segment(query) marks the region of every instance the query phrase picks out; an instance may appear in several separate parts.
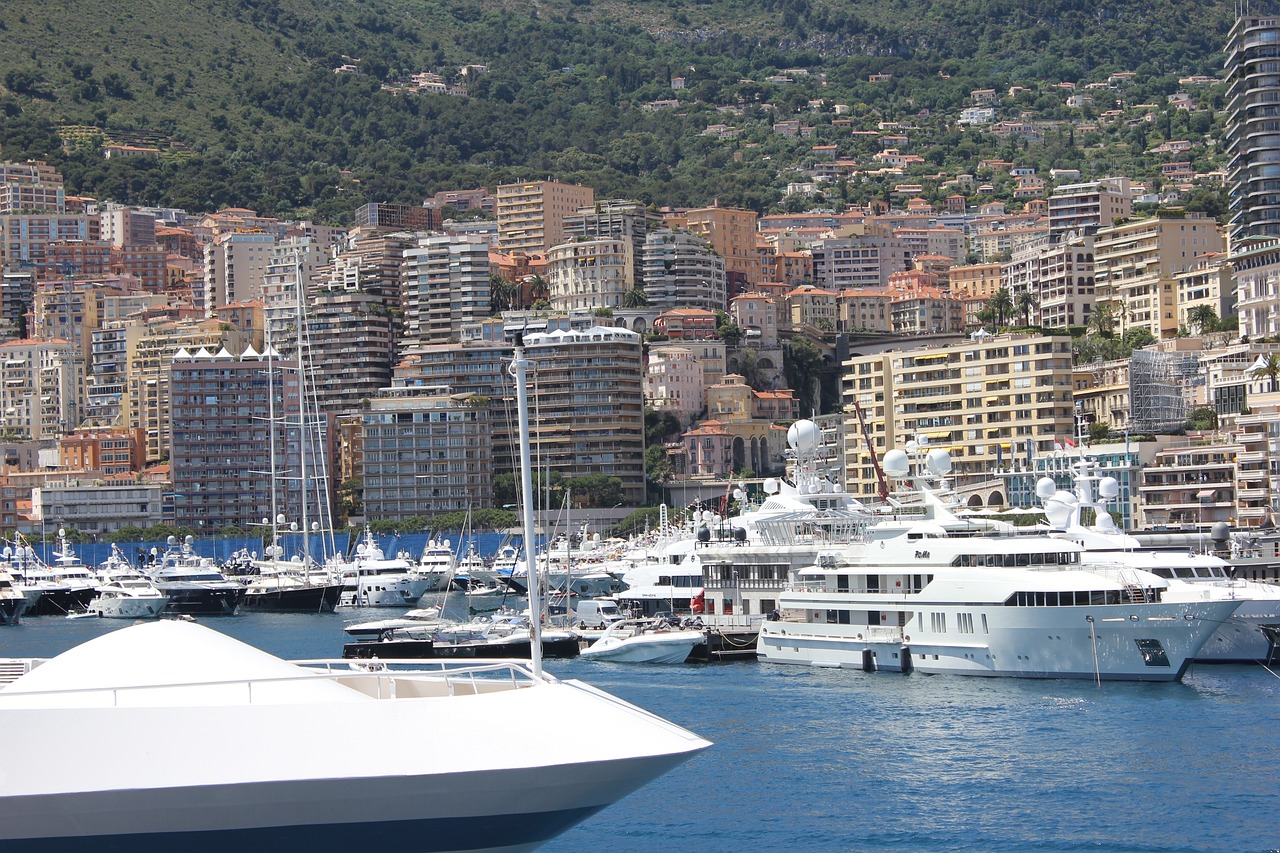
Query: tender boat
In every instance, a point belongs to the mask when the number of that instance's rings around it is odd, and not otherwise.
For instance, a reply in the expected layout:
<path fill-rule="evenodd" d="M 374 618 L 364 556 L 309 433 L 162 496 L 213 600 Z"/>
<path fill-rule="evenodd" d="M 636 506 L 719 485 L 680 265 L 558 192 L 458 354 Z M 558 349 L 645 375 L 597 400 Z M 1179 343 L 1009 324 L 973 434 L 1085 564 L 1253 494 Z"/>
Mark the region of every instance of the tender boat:
<path fill-rule="evenodd" d="M 688 660 L 695 646 L 705 641 L 704 632 L 695 630 L 673 629 L 664 620 L 621 620 L 610 625 L 598 639 L 580 653 L 581 657 L 594 660 L 614 662 L 658 664 L 672 664 L 683 663 Z"/>
<path fill-rule="evenodd" d="M 365 640 L 344 644 L 343 658 L 393 658 L 416 659 L 451 658 L 531 659 L 533 647 L 527 613 L 477 617 L 469 622 L 451 624 L 395 627 L 385 631 L 375 640 Z M 541 656 L 548 658 L 571 658 L 579 655 L 581 645 L 579 635 L 567 630 L 541 630 L 540 635 Z"/>
<path fill-rule="evenodd" d="M 375 843 L 379 853 L 431 851 L 529 851 L 709 747 L 708 741 L 583 683 L 558 680 L 515 663 L 445 664 L 405 671 L 389 663 L 312 662 L 302 665 L 283 661 L 201 625 L 164 620 L 112 631 L 31 669 L 0 690 L 0 729 L 23 734 L 8 741 L 5 758 L 23 771 L 0 774 L 0 848 L 7 852 L 126 850 L 135 853 L 269 848 L 317 853 L 349 853 Z M 108 761 L 47 761 L 48 743 L 64 737 L 69 725 L 80 731 L 108 731 L 139 744 L 189 743 L 192 731 L 288 732 L 290 736 L 257 738 L 252 760 L 164 760 L 164 749 L 131 750 Z M 378 732 L 396 739 L 395 750 L 352 748 L 334 741 L 336 719 L 346 731 Z M 590 719 L 612 734 L 605 740 L 546 737 L 545 733 L 570 719 Z M 511 731 L 514 720 L 529 736 L 522 738 L 423 738 L 423 731 Z"/>

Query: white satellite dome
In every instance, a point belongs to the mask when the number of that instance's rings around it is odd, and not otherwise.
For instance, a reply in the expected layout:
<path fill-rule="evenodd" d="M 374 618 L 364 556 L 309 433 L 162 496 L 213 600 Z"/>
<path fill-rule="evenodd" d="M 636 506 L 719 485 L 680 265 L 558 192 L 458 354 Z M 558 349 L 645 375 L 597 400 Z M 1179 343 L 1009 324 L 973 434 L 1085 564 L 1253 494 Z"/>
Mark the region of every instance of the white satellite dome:
<path fill-rule="evenodd" d="M 1101 498 L 1108 499 L 1115 499 L 1119 494 L 1119 482 L 1113 477 L 1108 476 L 1101 479 L 1098 485 L 1098 491 Z"/>
<path fill-rule="evenodd" d="M 948 451 L 942 448 L 934 448 L 928 452 L 925 460 L 926 468 L 934 475 L 938 477 L 944 477 L 952 471 L 952 460 Z"/>
<path fill-rule="evenodd" d="M 810 453 L 818 446 L 820 437 L 820 430 L 813 421 L 805 419 L 794 422 L 788 429 L 788 445 L 798 453 Z"/>
<path fill-rule="evenodd" d="M 910 472 L 910 461 L 906 452 L 896 448 L 886 452 L 882 460 L 882 467 L 887 476 L 897 479 L 902 479 L 908 477 Z"/>
<path fill-rule="evenodd" d="M 1057 486 L 1054 480 L 1049 477 L 1042 477 L 1036 482 L 1035 491 L 1037 496 L 1044 501 L 1054 496 L 1057 490 Z"/>

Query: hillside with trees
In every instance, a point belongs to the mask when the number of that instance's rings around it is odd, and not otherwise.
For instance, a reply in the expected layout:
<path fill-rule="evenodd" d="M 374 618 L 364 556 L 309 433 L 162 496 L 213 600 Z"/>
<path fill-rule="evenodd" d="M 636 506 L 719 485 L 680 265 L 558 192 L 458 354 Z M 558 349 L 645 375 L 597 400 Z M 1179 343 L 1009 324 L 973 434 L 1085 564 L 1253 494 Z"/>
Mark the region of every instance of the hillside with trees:
<path fill-rule="evenodd" d="M 1201 107 L 1191 112 L 1167 104 L 1186 77 L 1219 75 L 1231 8 L 1192 0 L 975 0 L 868 2 L 729 0 L 544 0 L 540 2 L 417 0 L 216 0 L 200 4 L 168 4 L 147 0 L 93 0 L 63 5 L 11 0 L 0 9 L 0 159 L 48 159 L 65 174 L 71 192 L 119 201 L 206 210 L 232 204 L 279 216 L 306 216 L 341 224 L 364 201 L 418 202 L 429 192 L 545 176 L 591 184 L 599 194 L 673 205 L 726 204 L 764 211 L 785 209 L 784 189 L 812 166 L 814 145 L 835 145 L 841 155 L 865 161 L 881 144 L 850 133 L 905 121 L 919 176 L 978 172 L 981 159 L 1000 158 L 1035 167 L 1077 167 L 1086 177 L 1119 172 L 1160 182 L 1153 146 L 1172 138 L 1196 141 L 1190 156 L 1197 169 L 1222 165 L 1217 145 L 1224 87 L 1202 80 L 1192 91 Z M 955 124 L 975 88 L 1001 92 L 1000 118 L 1038 122 L 1045 139 L 1033 143 Z M 889 194 L 884 180 L 836 182 L 817 201 L 835 210 Z M 1064 84 L 1103 83 L 1115 72 L 1134 72 L 1120 88 L 1098 89 L 1092 107 L 1067 107 Z M 103 159 L 106 142 L 155 146 L 160 156 Z M 425 72 L 466 95 L 430 94 L 409 82 Z M 813 129 L 803 138 L 780 137 L 773 125 L 794 118 Z M 718 123 L 736 128 L 732 140 L 704 133 Z M 1008 197 L 1012 187 L 996 180 L 991 198 Z M 1221 203 L 1210 191 L 1198 202 L 1205 210 Z M 944 190 L 924 179 L 926 197 Z"/>

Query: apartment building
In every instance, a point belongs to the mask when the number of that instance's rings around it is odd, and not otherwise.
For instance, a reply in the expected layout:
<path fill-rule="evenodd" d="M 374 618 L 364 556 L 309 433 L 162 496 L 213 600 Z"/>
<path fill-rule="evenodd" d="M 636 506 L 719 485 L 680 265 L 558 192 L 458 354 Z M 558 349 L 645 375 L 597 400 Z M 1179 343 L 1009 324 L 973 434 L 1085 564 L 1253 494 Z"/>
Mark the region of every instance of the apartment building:
<path fill-rule="evenodd" d="M 1228 177 L 1231 217 L 1228 227 L 1233 255 L 1241 243 L 1250 238 L 1280 238 L 1280 172 L 1274 163 L 1280 155 L 1280 135 L 1276 131 L 1277 101 L 1280 97 L 1280 81 L 1276 76 L 1277 42 L 1280 38 L 1280 17 L 1243 14 L 1238 16 L 1229 34 L 1226 47 L 1227 113 L 1224 147 L 1229 156 Z"/>
<path fill-rule="evenodd" d="M 497 188 L 496 216 L 498 224 L 498 249 L 507 252 L 543 253 L 554 246 L 565 242 L 565 219 L 594 204 L 594 192 L 593 188 L 550 181 L 539 181 L 502 185 Z"/>
<path fill-rule="evenodd" d="M 80 426 L 84 401 L 84 362 L 80 348 L 71 342 L 59 339 L 47 340 L 17 339 L 0 343 L 0 428 L 8 434 L 36 440 L 57 438 Z"/>
<path fill-rule="evenodd" d="M 1049 220 L 1049 232 L 1051 240 L 1056 241 L 1070 232 L 1081 234 L 1091 233 L 1098 228 L 1111 226 L 1119 219 L 1130 217 L 1133 211 L 1133 195 L 1129 180 L 1125 177 L 1110 177 L 1098 181 L 1062 185 L 1055 188 L 1048 198 Z"/>
<path fill-rule="evenodd" d="M 148 462 L 160 462 L 170 451 L 170 431 L 174 410 L 170 403 L 171 363 L 180 352 L 191 358 L 194 354 L 203 358 L 226 349 L 230 352 L 241 353 L 248 349 L 248 336 L 216 320 L 170 321 L 158 323 L 126 338 L 127 376 L 125 390 L 126 404 L 122 406 L 123 426 L 145 430 Z"/>
<path fill-rule="evenodd" d="M 1233 242 L 1230 262 L 1234 270 L 1236 305 L 1239 335 L 1251 338 L 1280 336 L 1280 239 L 1259 239 Z"/>
<path fill-rule="evenodd" d="M 634 267 L 632 279 L 636 285 L 647 284 L 644 267 L 646 246 L 649 236 L 663 226 L 662 217 L 638 201 L 611 199 L 598 201 L 592 207 L 585 207 L 566 217 L 563 224 L 566 241 L 609 239 L 623 240 L 631 244 Z"/>
<path fill-rule="evenodd" d="M 225 347 L 216 352 L 178 350 L 165 365 L 171 394 L 172 424 L 168 450 L 174 497 L 174 523 L 212 532 L 229 525 L 249 529 L 278 512 L 297 519 L 305 492 L 315 513 L 314 494 L 329 495 L 325 469 L 314 463 L 327 442 L 326 421 L 309 416 L 306 430 L 302 428 L 300 376 L 295 362 L 273 361 L 250 349 L 235 356 Z"/>
<path fill-rule="evenodd" d="M 547 252 L 544 276 L 548 284 L 549 300 L 554 311 L 566 312 L 578 309 L 592 310 L 598 308 L 620 309 L 624 306 L 626 295 L 636 286 L 634 248 L 630 240 L 606 238 L 565 243 L 553 246 Z"/>
<path fill-rule="evenodd" d="M 877 491 L 877 477 L 871 459 L 923 435 L 930 445 L 950 450 L 957 484 L 983 481 L 1015 459 L 1053 451 L 1055 442 L 1074 433 L 1071 337 L 1013 334 L 973 339 L 940 347 L 926 347 L 854 357 L 845 363 L 842 391 L 847 413 L 857 404 L 864 414 L 874 446 L 869 448 L 862 442 L 852 442 L 846 463 L 847 481 L 854 493 L 873 497 Z M 862 434 L 855 417 L 846 418 L 850 435 Z"/>
<path fill-rule="evenodd" d="M 646 406 L 654 409 L 673 413 L 686 423 L 700 412 L 705 405 L 703 367 L 692 349 L 676 344 L 655 344 L 650 347 L 645 383 Z"/>
<path fill-rule="evenodd" d="M 262 299 L 265 277 L 273 257 L 273 251 L 278 241 L 276 235 L 265 232 L 242 232 L 231 230 L 222 232 L 204 246 L 204 305 L 207 316 L 211 316 L 214 309 L 229 303 Z"/>
<path fill-rule="evenodd" d="M 493 474 L 491 417 L 501 403 L 470 394 L 451 394 L 437 387 L 403 385 L 384 388 L 377 392 L 362 415 L 363 497 L 366 517 L 393 520 L 471 510 L 492 504 Z"/>
<path fill-rule="evenodd" d="M 144 529 L 164 522 L 164 496 L 169 488 L 168 484 L 123 483 L 72 480 L 61 483 L 47 482 L 31 489 L 32 515 L 36 518 L 66 526 L 81 533 L 100 536 L 133 526 Z"/>
<path fill-rule="evenodd" d="M 731 295 L 747 290 L 763 281 L 763 268 L 756 248 L 757 232 L 757 214 L 753 211 L 715 206 L 690 210 L 682 216 L 684 228 L 704 238 L 725 261 L 726 274 L 733 282 Z"/>
<path fill-rule="evenodd" d="M 887 286 L 890 275 L 909 268 L 912 251 L 906 242 L 896 236 L 874 233 L 844 236 L 835 236 L 815 241 L 810 248 L 812 258 L 814 283 L 831 290 L 866 289 Z"/>
<path fill-rule="evenodd" d="M 620 479 L 626 505 L 638 506 L 644 504 L 646 484 L 644 464 L 643 371 L 641 336 L 629 330 L 597 326 L 583 331 L 565 331 L 528 335 L 525 340 L 527 356 L 534 365 L 530 379 L 536 388 L 538 414 L 532 439 L 539 444 L 544 462 L 567 477 L 602 475 Z"/>
<path fill-rule="evenodd" d="M 642 273 L 647 305 L 662 310 L 683 307 L 699 308 L 712 311 L 725 309 L 727 290 L 726 260 L 716 252 L 705 239 L 686 231 L 661 228 L 648 233 L 643 248 Z"/>
<path fill-rule="evenodd" d="M 89 217 L 82 213 L 13 213 L 0 215 L 0 265 L 17 266 L 31 265 L 36 269 L 38 278 L 51 278 L 63 274 L 62 265 L 49 266 L 48 249 L 50 244 L 90 240 Z"/>
<path fill-rule="evenodd" d="M 1130 221 L 1099 229 L 1096 235 L 1094 257 L 1095 300 L 1097 305 L 1108 304 L 1117 319 L 1117 331 L 1122 332 L 1132 328 L 1145 328 L 1157 339 L 1173 337 L 1179 331 L 1176 275 L 1193 267 L 1205 255 L 1223 252 L 1226 246 L 1221 231 L 1214 220 L 1201 213 L 1166 212 L 1150 218 Z"/>
<path fill-rule="evenodd" d="M 395 348 L 394 319 L 385 308 L 381 297 L 364 291 L 324 290 L 315 294 L 307 319 L 308 386 L 314 397 L 318 414 L 333 415 L 359 409 L 363 403 L 391 384 Z"/>
<path fill-rule="evenodd" d="M 470 236 L 435 235 L 418 238 L 417 247 L 405 249 L 400 286 L 400 297 L 404 312 L 403 346 L 411 347 L 459 340 L 461 326 L 481 319 L 490 315 L 490 284 L 489 247 L 482 239 Z"/>

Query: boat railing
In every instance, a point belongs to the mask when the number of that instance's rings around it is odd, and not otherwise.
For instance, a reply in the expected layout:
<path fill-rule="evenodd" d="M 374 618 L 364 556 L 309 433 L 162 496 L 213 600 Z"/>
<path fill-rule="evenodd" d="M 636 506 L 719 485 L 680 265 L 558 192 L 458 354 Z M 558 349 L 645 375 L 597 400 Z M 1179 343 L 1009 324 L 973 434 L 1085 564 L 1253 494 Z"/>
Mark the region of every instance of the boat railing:
<path fill-rule="evenodd" d="M 375 659 L 359 662 L 348 660 L 316 659 L 292 662 L 308 671 L 299 675 L 134 685 L 69 688 L 41 691 L 24 691 L 7 695 L 13 697 L 22 697 L 108 694 L 113 706 L 119 706 L 122 695 L 190 688 L 246 688 L 247 704 L 255 704 L 255 687 L 324 680 L 336 681 L 375 699 L 389 699 L 447 695 L 453 696 L 522 688 L 557 680 L 548 674 L 535 675 L 524 660 L 492 660 L 482 664 L 454 661 L 427 661 L 407 659 Z M 0 679 L 9 676 L 11 668 L 15 673 L 10 681 L 41 664 L 45 659 L 0 659 Z M 432 685 L 430 690 L 421 689 L 424 684 Z M 1 704 L 7 694 L 0 694 Z"/>

